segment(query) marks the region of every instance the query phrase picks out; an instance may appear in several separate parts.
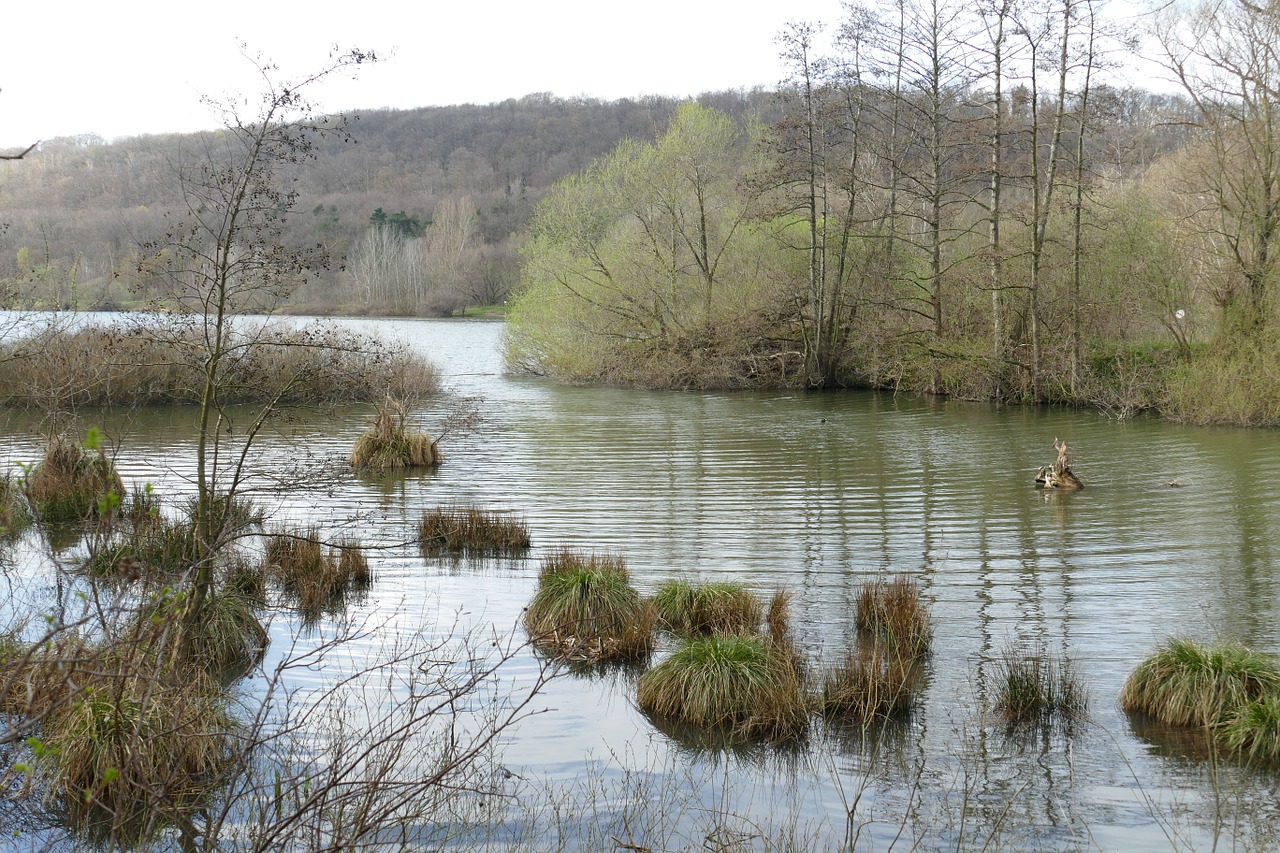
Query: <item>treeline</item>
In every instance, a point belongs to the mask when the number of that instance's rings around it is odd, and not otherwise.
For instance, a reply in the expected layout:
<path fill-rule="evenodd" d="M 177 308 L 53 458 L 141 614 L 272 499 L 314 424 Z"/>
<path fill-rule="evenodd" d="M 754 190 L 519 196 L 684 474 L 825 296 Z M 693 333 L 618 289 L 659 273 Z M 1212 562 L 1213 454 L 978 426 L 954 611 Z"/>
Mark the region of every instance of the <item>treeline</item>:
<path fill-rule="evenodd" d="M 815 26 L 795 24 L 778 38 L 791 76 L 777 94 L 782 114 L 774 122 L 743 123 L 699 105 L 683 105 L 655 143 L 625 143 L 588 169 L 558 184 L 535 211 L 511 339 L 513 364 L 571 380 L 665 387 L 894 387 L 984 399 L 1050 401 L 1095 405 L 1123 415 L 1150 408 L 1195 421 L 1280 424 L 1280 350 L 1275 319 L 1275 238 L 1280 227 L 1280 87 L 1275 86 L 1280 12 L 1243 3 L 1207 7 L 1164 19 L 1155 37 L 1184 91 L 1160 95 L 1102 83 L 1104 71 L 1129 49 L 1124 34 L 1109 31 L 1092 0 L 967 5 L 943 0 L 907 0 L 878 7 L 852 7 L 829 50 Z"/>
<path fill-rule="evenodd" d="M 356 145 L 332 138 L 319 143 L 316 158 L 294 174 L 299 198 L 284 235 L 295 246 L 323 243 L 337 261 L 291 295 L 294 311 L 444 314 L 471 305 L 500 303 L 518 278 L 518 237 L 536 202 L 554 182 L 583 168 L 626 138 L 650 139 L 671 119 L 677 99 L 649 97 L 608 102 L 540 93 L 495 104 L 358 112 L 350 126 Z M 160 294 L 155 258 L 138 248 L 161 238 L 174 217 L 184 212 L 178 168 L 218 142 L 225 130 L 204 134 L 149 135 L 108 142 L 93 135 L 47 140 L 21 160 L 0 162 L 0 296 L 5 307 L 108 307 L 138 304 Z M 707 93 L 699 100 L 740 118 L 777 109 L 769 92 Z M 376 212 L 420 223 L 423 231 L 407 241 L 404 233 L 377 228 Z"/>

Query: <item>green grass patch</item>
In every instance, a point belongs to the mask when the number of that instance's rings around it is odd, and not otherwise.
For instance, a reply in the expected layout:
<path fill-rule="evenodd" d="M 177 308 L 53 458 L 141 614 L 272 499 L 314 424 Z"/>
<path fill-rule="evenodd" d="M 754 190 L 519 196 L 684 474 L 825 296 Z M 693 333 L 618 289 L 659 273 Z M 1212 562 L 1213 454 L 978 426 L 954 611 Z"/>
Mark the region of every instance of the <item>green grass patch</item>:
<path fill-rule="evenodd" d="M 537 590 L 525 613 L 525 624 L 532 641 L 543 651 L 561 658 L 575 660 L 632 660 L 644 657 L 651 650 L 656 614 L 652 606 L 630 585 L 624 563 L 617 557 L 576 554 L 568 551 L 561 551 L 544 561 Z"/>
<path fill-rule="evenodd" d="M 1185 638 L 1171 638 L 1159 649 L 1139 664 L 1126 681 L 1120 695 L 1120 703 L 1126 711 L 1146 714 L 1168 725 L 1202 727 L 1217 727 L 1236 716 L 1248 705 L 1263 696 L 1280 692 L 1280 669 L 1273 658 L 1253 651 L 1238 642 L 1222 641 L 1213 646 L 1205 646 Z"/>
<path fill-rule="evenodd" d="M 808 711 L 799 678 L 788 657 L 764 636 L 712 634 L 686 639 L 672 655 L 641 675 L 638 685 L 638 702 L 641 709 L 654 717 L 731 733 L 735 738 L 787 740 L 803 735 L 807 728 Z"/>
<path fill-rule="evenodd" d="M 375 473 L 422 467 L 435 467 L 443 462 L 436 443 L 429 435 L 409 430 L 407 422 L 408 411 L 402 403 L 387 397 L 376 411 L 373 423 L 358 439 L 350 455 L 350 463 L 357 471 Z"/>
<path fill-rule="evenodd" d="M 683 580 L 670 580 L 659 585 L 653 597 L 654 604 L 665 627 L 682 636 L 710 633 L 750 633 L 756 631 L 764 618 L 764 610 L 758 598 L 741 584 L 729 581 L 692 584 Z"/>
<path fill-rule="evenodd" d="M 1280 694 L 1269 693 L 1246 704 L 1229 717 L 1218 732 L 1222 742 L 1230 749 L 1237 751 L 1251 759 L 1269 763 L 1280 761 Z"/>

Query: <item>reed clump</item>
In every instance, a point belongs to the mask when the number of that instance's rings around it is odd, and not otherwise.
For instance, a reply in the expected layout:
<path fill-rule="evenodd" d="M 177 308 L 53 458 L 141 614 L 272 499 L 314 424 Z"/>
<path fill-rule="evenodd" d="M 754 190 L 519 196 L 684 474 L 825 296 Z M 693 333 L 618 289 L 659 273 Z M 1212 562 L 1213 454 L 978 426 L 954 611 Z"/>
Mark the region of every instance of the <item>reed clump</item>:
<path fill-rule="evenodd" d="M 1088 709 L 1088 695 L 1069 657 L 1052 654 L 1043 648 L 1029 653 L 1009 644 L 1001 652 L 995 662 L 992 677 L 994 681 L 993 711 L 1011 726 L 1050 725 L 1059 722 L 1066 724 L 1085 717 Z"/>
<path fill-rule="evenodd" d="M 428 555 L 443 553 L 511 554 L 523 552 L 531 546 L 531 539 L 525 519 L 508 511 L 469 506 L 441 505 L 425 511 L 418 525 L 418 540 L 423 551 Z"/>
<path fill-rule="evenodd" d="M 40 462 L 35 465 L 27 478 L 26 492 L 35 513 L 42 522 L 57 524 L 82 521 L 92 516 L 114 496 L 118 501 L 124 494 L 123 484 L 112 462 L 103 452 L 92 450 L 58 434 L 51 439 Z"/>
<path fill-rule="evenodd" d="M 1127 678 L 1120 695 L 1120 703 L 1126 711 L 1145 714 L 1169 725 L 1199 727 L 1218 727 L 1240 713 L 1249 704 L 1263 697 L 1280 693 L 1280 668 L 1271 657 L 1255 652 L 1236 641 L 1223 641 L 1209 647 L 1183 637 L 1173 637 L 1140 664 Z"/>
<path fill-rule="evenodd" d="M 268 535 L 265 542 L 264 570 L 266 575 L 277 583 L 286 597 L 295 602 L 303 618 L 313 622 L 325 612 L 341 607 L 349 594 L 366 590 L 373 580 L 368 560 L 358 540 L 346 538 L 327 548 L 321 543 L 318 531 L 314 528 L 303 531 L 277 531 Z"/>
<path fill-rule="evenodd" d="M 411 431 L 408 427 L 408 411 L 403 403 L 388 397 L 378 407 L 372 424 L 358 439 L 350 455 L 350 464 L 358 471 L 376 473 L 413 468 L 438 466 L 443 461 L 435 440 L 425 433 Z"/>
<path fill-rule="evenodd" d="M 1223 744 L 1251 759 L 1272 763 L 1280 761 L 1280 693 L 1271 692 L 1248 703 L 1231 715 L 1221 727 L 1219 734 Z"/>
<path fill-rule="evenodd" d="M 525 613 L 526 628 L 535 645 L 547 653 L 569 660 L 634 660 L 646 656 L 652 647 L 656 610 L 630 584 L 624 561 L 619 556 L 584 554 L 562 549 L 549 556 L 541 568 L 538 588 Z"/>
<path fill-rule="evenodd" d="M 873 643 L 868 646 L 854 646 L 847 651 L 843 660 L 824 677 L 817 703 L 821 713 L 828 720 L 851 721 L 864 727 L 879 721 L 891 720 L 909 712 L 915 703 L 915 687 L 919 677 L 919 667 L 916 661 Z"/>
<path fill-rule="evenodd" d="M 0 479 L 0 541 L 12 538 L 32 523 L 31 515 L 26 505 L 19 482 L 9 473 L 5 473 Z"/>
<path fill-rule="evenodd" d="M 750 633 L 757 630 L 764 617 L 764 611 L 759 599 L 739 582 L 723 581 L 693 584 L 683 580 L 670 580 L 659 585 L 652 599 L 663 625 L 676 634 L 684 636 L 711 633 Z"/>
<path fill-rule="evenodd" d="M 742 739 L 788 740 L 802 736 L 807 729 L 808 708 L 799 677 L 789 657 L 766 637 L 755 634 L 710 634 L 687 638 L 672 655 L 641 675 L 638 685 L 638 704 L 644 712 L 660 719 L 712 729 Z"/>
<path fill-rule="evenodd" d="M 890 581 L 879 579 L 863 584 L 856 601 L 855 624 L 859 630 L 892 653 L 911 658 L 923 657 L 929 653 L 932 640 L 932 624 L 928 609 L 921 599 L 918 583 L 907 576 L 899 576 Z"/>
<path fill-rule="evenodd" d="M 208 350 L 202 317 L 173 316 L 151 323 L 122 323 L 51 332 L 41 337 L 40 346 L 18 359 L 0 359 L 0 405 L 71 408 L 83 406 L 131 406 L 199 403 L 191 389 L 200 388 L 203 366 L 199 354 Z M 299 327 L 288 321 L 233 329 L 225 334 L 224 349 L 238 355 L 226 362 L 218 397 L 223 404 L 373 402 L 388 394 L 400 399 L 424 399 L 440 392 L 439 369 L 406 347 L 333 325 L 315 323 Z"/>

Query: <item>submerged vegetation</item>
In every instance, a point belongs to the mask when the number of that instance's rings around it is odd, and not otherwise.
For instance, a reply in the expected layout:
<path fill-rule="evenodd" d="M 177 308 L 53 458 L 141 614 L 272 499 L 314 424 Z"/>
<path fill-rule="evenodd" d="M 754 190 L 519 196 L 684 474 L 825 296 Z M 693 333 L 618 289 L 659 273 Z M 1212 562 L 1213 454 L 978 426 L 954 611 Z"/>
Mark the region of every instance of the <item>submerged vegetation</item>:
<path fill-rule="evenodd" d="M 1010 644 L 997 657 L 991 678 L 994 689 L 994 712 L 1012 726 L 1068 724 L 1085 717 L 1088 706 L 1087 693 L 1069 658 L 1052 654 L 1044 647 L 1029 653 Z"/>
<path fill-rule="evenodd" d="M 368 560 L 357 540 L 344 539 L 326 548 L 316 528 L 305 530 L 274 530 L 267 535 L 264 548 L 265 575 L 279 585 L 287 599 L 294 602 L 305 618 L 312 621 L 342 605 L 349 595 L 367 590 L 372 581 Z"/>

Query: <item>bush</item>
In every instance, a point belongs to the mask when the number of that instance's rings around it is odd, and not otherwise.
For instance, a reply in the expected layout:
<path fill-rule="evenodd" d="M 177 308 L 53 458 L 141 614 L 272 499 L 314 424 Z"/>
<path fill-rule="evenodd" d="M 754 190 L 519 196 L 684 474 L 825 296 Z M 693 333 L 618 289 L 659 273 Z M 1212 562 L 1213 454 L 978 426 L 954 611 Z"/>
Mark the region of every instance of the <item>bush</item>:
<path fill-rule="evenodd" d="M 531 540 L 526 522 L 512 513 L 499 510 L 488 510 L 471 506 L 439 506 L 424 512 L 418 528 L 419 545 L 428 556 L 442 552 L 503 554 L 523 552 L 531 546 Z"/>
<path fill-rule="evenodd" d="M 737 582 L 714 582 L 694 585 L 682 580 L 670 580 L 659 585 L 653 600 L 663 624 L 677 634 L 686 635 L 710 633 L 750 633 L 756 631 L 763 618 L 763 609 L 757 597 Z"/>
<path fill-rule="evenodd" d="M 561 550 L 544 562 L 537 591 L 525 614 L 526 627 L 533 642 L 543 650 L 562 658 L 593 660 L 624 660 L 642 658 L 652 648 L 652 629 L 657 617 L 654 610 L 629 583 L 627 572 L 620 558 L 579 555 Z"/>
<path fill-rule="evenodd" d="M 889 720 L 908 712 L 915 702 L 915 685 L 918 679 L 918 669 L 912 659 L 890 652 L 872 643 L 870 647 L 851 648 L 843 661 L 824 677 L 819 704 L 823 716 L 829 720 L 851 721 L 865 727 L 879 720 Z"/>
<path fill-rule="evenodd" d="M 807 709 L 799 678 L 788 657 L 765 637 L 740 634 L 713 634 L 685 640 L 675 653 L 639 677 L 638 702 L 641 710 L 658 718 L 731 732 L 736 737 L 746 739 L 761 737 L 784 741 L 802 735 L 807 727 Z"/>
<path fill-rule="evenodd" d="M 357 540 L 343 539 L 326 550 L 320 541 L 318 531 L 311 529 L 302 532 L 278 531 L 267 536 L 265 547 L 265 574 L 277 582 L 286 596 L 297 604 L 299 611 L 306 621 L 316 621 L 324 612 L 340 607 L 349 593 L 362 591 L 368 588 L 372 580 L 368 562 Z"/>
<path fill-rule="evenodd" d="M 1280 690 L 1280 670 L 1272 658 L 1252 651 L 1238 642 L 1225 641 L 1208 648 L 1186 638 L 1173 638 L 1142 662 L 1127 679 L 1120 694 L 1121 705 L 1126 711 L 1146 714 L 1168 725 L 1207 727 L 1217 727 L 1232 718 L 1253 701 Z"/>

